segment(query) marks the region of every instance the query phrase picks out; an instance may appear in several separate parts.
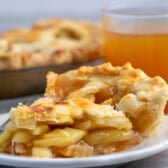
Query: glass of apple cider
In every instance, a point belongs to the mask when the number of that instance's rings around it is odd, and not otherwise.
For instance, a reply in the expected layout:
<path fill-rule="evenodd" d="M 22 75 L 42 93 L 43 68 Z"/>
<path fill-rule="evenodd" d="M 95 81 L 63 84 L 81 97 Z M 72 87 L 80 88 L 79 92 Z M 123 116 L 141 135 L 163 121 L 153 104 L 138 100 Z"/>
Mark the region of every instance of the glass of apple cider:
<path fill-rule="evenodd" d="M 136 1 L 122 1 L 118 0 L 118 1 L 110 5 L 109 9 L 105 9 L 103 12 L 103 25 L 104 47 L 104 60 L 110 62 L 114 65 L 122 65 L 127 62 L 129 62 L 136 68 L 140 68 L 145 71 L 148 75 L 153 76 L 159 75 L 164 78 L 168 83 L 168 3 L 160 2 L 150 1 L 146 0 L 146 1 L 141 0 L 141 2 Z M 168 106 L 166 110 L 168 113 Z"/>

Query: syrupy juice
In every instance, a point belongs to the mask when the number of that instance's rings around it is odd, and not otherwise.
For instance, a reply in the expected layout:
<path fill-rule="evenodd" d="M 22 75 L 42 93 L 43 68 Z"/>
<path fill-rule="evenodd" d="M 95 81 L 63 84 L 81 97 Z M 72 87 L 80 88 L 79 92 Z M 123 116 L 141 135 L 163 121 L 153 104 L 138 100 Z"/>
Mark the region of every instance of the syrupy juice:
<path fill-rule="evenodd" d="M 104 53 L 105 59 L 106 61 L 110 61 L 113 65 L 122 65 L 127 62 L 130 62 L 134 67 L 139 68 L 140 68 L 145 71 L 148 75 L 153 76 L 154 76 L 158 75 L 163 77 L 168 83 L 168 34 L 154 34 L 146 35 L 124 34 L 120 34 L 109 32 L 105 32 L 104 47 Z"/>
<path fill-rule="evenodd" d="M 108 31 L 104 31 L 104 53 L 105 61 L 109 61 L 114 65 L 119 66 L 117 65 L 122 65 L 127 62 L 130 62 L 135 68 L 139 68 L 141 69 L 146 73 L 151 76 L 155 76 L 158 75 L 162 77 L 168 82 L 168 33 L 163 34 L 156 33 L 158 34 L 152 34 L 148 33 L 148 34 L 121 33 L 112 32 Z M 168 106 L 166 110 L 168 114 Z"/>

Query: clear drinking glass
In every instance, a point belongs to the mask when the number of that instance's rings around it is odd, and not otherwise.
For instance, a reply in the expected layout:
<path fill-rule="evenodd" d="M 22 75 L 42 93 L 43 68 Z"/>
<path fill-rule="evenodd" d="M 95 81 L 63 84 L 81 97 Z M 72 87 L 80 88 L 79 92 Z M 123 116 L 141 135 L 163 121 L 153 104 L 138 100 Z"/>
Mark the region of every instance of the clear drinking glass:
<path fill-rule="evenodd" d="M 122 0 L 118 0 L 116 1 L 111 1 L 110 5 L 103 12 L 103 23 L 104 45 L 104 57 L 105 61 L 109 61 L 114 65 L 122 65 L 127 62 L 130 62 L 134 67 L 139 68 L 145 71 L 148 75 L 153 76 L 159 75 L 164 78 L 168 83 L 168 3 L 165 1 L 159 1 L 154 0 L 150 1 Z M 166 111 L 168 112 L 168 107 Z"/>

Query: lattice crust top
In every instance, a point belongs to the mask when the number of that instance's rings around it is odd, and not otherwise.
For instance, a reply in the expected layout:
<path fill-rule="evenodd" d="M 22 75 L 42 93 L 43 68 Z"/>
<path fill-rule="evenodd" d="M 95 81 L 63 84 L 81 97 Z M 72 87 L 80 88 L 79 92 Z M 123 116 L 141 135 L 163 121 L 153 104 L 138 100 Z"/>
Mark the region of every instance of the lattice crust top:
<path fill-rule="evenodd" d="M 39 22 L 38 22 L 29 29 L 15 29 L 0 35 L 0 70 L 17 69 L 34 67 L 50 65 L 70 63 L 91 61 L 98 59 L 102 56 L 102 41 L 100 27 L 93 23 L 83 21 L 79 21 L 64 19 L 49 19 Z"/>

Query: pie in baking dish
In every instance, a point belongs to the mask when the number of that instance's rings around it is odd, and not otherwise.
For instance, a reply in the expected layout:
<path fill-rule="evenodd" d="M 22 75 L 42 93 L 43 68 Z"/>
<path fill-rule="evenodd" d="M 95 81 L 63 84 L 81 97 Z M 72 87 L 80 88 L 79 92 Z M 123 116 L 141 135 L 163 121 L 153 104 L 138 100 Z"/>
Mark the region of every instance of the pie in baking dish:
<path fill-rule="evenodd" d="M 164 114 L 164 108 L 168 99 L 168 86 L 162 78 L 158 77 L 151 78 L 142 71 L 138 69 L 134 69 L 129 63 L 121 67 L 113 67 L 109 62 L 95 67 L 82 67 L 76 70 L 72 70 L 59 75 L 50 71 L 47 76 L 47 84 L 45 96 L 36 100 L 30 105 L 19 104 L 17 107 L 10 110 L 10 122 L 6 125 L 6 129 L 0 136 L 0 151 L 16 155 L 36 157 L 46 157 L 51 158 L 64 157 L 85 157 L 112 153 L 126 149 L 139 143 L 154 133 L 161 122 Z"/>
<path fill-rule="evenodd" d="M 49 19 L 35 23 L 30 29 L 15 29 L 0 35 L 0 70 L 11 70 L 42 66 L 51 65 L 63 64 L 78 63 L 96 60 L 102 56 L 102 42 L 101 33 L 99 25 L 90 22 L 84 21 L 78 21 L 67 19 Z"/>

